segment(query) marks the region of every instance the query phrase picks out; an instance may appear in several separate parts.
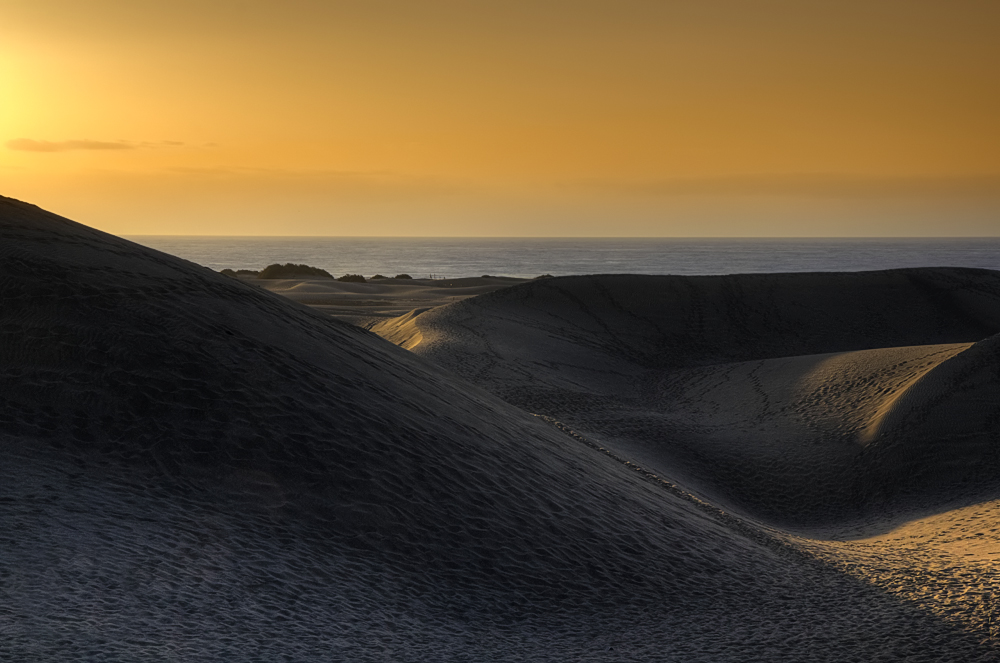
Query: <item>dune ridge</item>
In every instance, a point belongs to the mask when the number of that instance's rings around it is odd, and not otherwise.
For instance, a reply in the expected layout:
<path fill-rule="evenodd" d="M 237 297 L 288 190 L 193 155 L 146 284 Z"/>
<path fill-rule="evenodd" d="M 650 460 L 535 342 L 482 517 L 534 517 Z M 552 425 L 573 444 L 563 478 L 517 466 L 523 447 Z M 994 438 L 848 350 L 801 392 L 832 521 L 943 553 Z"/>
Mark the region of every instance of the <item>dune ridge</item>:
<path fill-rule="evenodd" d="M 514 404 L 552 420 L 642 471 L 692 491 L 696 498 L 752 522 L 843 571 L 944 618 L 997 636 L 996 578 L 1000 556 L 1000 334 L 1000 273 L 983 270 L 929 268 L 868 273 L 683 277 L 596 276 L 563 278 L 521 286 L 373 326 L 373 330 L 397 341 L 420 336 L 412 351 L 456 372 Z"/>
<path fill-rule="evenodd" d="M 328 279 L 295 279 L 261 280 L 246 277 L 242 280 L 306 305 L 329 316 L 361 326 L 367 326 L 409 313 L 414 308 L 431 308 L 507 287 L 524 281 L 524 279 L 501 277 L 470 277 L 447 279 L 370 279 L 366 283 L 346 282 Z"/>
<path fill-rule="evenodd" d="M 932 268 L 878 272 L 679 277 L 605 276 L 560 278 L 522 285 L 374 326 L 372 330 L 401 344 L 418 333 L 423 341 L 412 350 L 530 411 L 551 416 L 587 432 L 733 507 L 782 525 L 837 523 L 923 496 L 932 502 L 965 482 L 972 493 L 998 477 L 995 453 L 998 405 L 992 398 L 997 363 L 990 337 L 1000 331 L 1000 275 L 986 270 Z M 952 447 L 937 453 L 946 439 Z"/>
<path fill-rule="evenodd" d="M 700 505 L 684 487 L 672 491 L 622 462 L 437 365 L 365 331 L 248 284 L 86 227 L 9 198 L 0 198 L 0 474 L 0 573 L 5 599 L 0 619 L 0 658 L 22 660 L 660 661 L 777 660 L 995 660 L 997 648 L 980 621 L 948 619 L 880 587 L 789 541 L 780 531 Z"/>

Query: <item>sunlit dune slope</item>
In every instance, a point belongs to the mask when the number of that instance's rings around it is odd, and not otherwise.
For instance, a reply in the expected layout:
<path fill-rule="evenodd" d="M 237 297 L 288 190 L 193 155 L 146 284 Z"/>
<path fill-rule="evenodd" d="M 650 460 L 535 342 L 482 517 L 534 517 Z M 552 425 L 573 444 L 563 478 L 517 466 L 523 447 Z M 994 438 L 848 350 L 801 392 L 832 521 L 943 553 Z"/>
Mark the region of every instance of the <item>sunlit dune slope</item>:
<path fill-rule="evenodd" d="M 283 279 L 279 280 L 247 278 L 243 280 L 313 308 L 333 317 L 360 325 L 405 314 L 417 307 L 428 308 L 447 304 L 455 301 L 508 287 L 525 280 L 505 277 L 470 277 L 450 279 L 369 279 L 366 283 L 344 282 L 331 279 Z"/>
<path fill-rule="evenodd" d="M 878 272 L 751 275 L 716 277 L 594 276 L 558 278 L 519 286 L 377 325 L 373 330 L 524 408 L 561 420 L 655 471 L 673 477 L 732 508 L 782 524 L 833 524 L 892 509 L 926 505 L 987 489 L 1000 477 L 1000 361 L 994 336 L 1000 329 L 1000 273 L 983 270 L 932 268 Z"/>
<path fill-rule="evenodd" d="M 842 660 L 846 654 L 871 661 L 887 648 L 916 660 L 991 660 L 996 652 L 980 632 L 969 632 L 823 564 L 773 537 L 630 467 L 368 332 L 327 318 L 281 297 L 8 199 L 0 199 L 0 547 L 0 577 L 4 592 L 0 658 L 15 660 L 360 661 L 573 660 Z"/>

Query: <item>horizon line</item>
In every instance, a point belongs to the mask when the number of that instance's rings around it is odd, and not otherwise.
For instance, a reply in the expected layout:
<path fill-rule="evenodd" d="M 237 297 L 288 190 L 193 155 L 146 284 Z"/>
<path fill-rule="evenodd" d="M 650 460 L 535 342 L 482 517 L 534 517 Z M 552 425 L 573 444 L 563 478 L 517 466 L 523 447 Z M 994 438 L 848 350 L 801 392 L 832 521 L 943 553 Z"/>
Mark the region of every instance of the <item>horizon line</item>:
<path fill-rule="evenodd" d="M 543 240 L 597 239 L 620 240 L 630 239 L 715 240 L 907 240 L 1000 239 L 1000 233 L 993 235 L 881 235 L 877 236 L 839 235 L 812 236 L 790 235 L 695 236 L 683 235 L 666 236 L 648 235 L 625 235 L 617 236 L 595 235 L 576 235 L 542 236 L 520 235 L 473 236 L 465 235 L 238 235 L 216 234 L 153 234 L 124 233 L 116 235 L 123 238 L 136 237 L 214 238 L 267 239 L 480 239 L 524 239 Z"/>

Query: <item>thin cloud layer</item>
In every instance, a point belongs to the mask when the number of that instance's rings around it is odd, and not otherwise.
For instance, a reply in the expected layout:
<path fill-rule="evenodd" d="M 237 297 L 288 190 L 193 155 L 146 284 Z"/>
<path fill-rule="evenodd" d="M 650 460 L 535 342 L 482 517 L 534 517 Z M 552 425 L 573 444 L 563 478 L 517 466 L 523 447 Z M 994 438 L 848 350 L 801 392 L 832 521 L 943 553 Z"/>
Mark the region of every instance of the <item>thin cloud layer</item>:
<path fill-rule="evenodd" d="M 80 140 L 51 141 L 20 138 L 7 141 L 6 146 L 9 150 L 48 153 L 78 150 L 93 150 L 97 151 L 112 150 L 132 150 L 142 148 L 173 147 L 185 145 L 179 141 L 165 141 L 155 142 L 145 141 L 138 143 L 127 141 L 98 141 L 86 139 Z"/>
<path fill-rule="evenodd" d="M 167 176 L 173 182 L 172 186 L 194 190 L 236 193 L 242 197 L 253 192 L 276 196 L 328 197 L 338 200 L 352 199 L 379 202 L 474 195 L 480 190 L 469 183 L 459 180 L 386 171 L 369 172 L 326 169 L 306 169 L 214 166 L 210 167 L 193 167 L 177 166 L 146 174 L 155 177 Z"/>
<path fill-rule="evenodd" d="M 585 180 L 572 183 L 571 188 L 633 196 L 659 197 L 684 196 L 764 196 L 868 199 L 872 198 L 899 197 L 919 199 L 930 198 L 964 198 L 975 199 L 1000 197 L 1000 175 L 965 176 L 889 177 L 826 174 L 801 174 L 797 175 L 755 175 L 726 177 L 684 178 L 630 182 L 599 180 Z"/>
<path fill-rule="evenodd" d="M 40 152 L 59 152 L 75 150 L 126 150 L 135 149 L 135 145 L 125 142 L 114 142 L 87 140 L 47 141 L 23 138 L 6 141 L 6 145 L 8 149 L 19 151 Z"/>

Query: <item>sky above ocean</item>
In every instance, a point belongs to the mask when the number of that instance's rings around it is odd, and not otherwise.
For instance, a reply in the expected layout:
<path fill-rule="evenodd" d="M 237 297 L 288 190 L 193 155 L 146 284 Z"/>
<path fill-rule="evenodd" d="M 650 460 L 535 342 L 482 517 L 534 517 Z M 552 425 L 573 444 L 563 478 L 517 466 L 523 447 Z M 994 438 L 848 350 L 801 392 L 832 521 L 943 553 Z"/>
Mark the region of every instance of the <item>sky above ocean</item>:
<path fill-rule="evenodd" d="M 466 0 L 275 0 L 137 2 L 133 0 L 3 0 L 0 24 L 0 192 L 114 234 L 382 236 L 761 237 L 1000 236 L 1000 6 L 996 0 L 850 0 L 799 2 L 788 0 L 510 0 L 483 3 Z"/>

